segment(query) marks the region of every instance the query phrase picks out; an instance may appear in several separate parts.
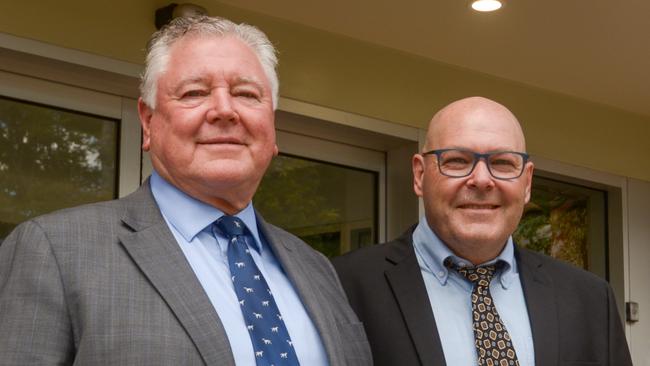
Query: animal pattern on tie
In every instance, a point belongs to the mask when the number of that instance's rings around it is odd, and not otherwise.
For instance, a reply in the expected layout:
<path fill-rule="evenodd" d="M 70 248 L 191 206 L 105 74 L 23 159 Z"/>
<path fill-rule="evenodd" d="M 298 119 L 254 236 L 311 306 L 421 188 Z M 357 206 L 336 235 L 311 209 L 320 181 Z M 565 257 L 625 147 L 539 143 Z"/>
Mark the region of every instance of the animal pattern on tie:
<path fill-rule="evenodd" d="M 231 277 L 239 303 L 254 349 L 256 364 L 259 366 L 300 365 L 284 322 L 270 289 L 250 253 L 247 239 L 252 242 L 253 238 L 246 230 L 245 224 L 238 218 L 233 216 L 222 216 L 215 224 L 216 228 L 229 239 L 228 250 L 228 260 L 231 273 Z"/>
<path fill-rule="evenodd" d="M 450 263 L 452 268 L 473 283 L 474 287 L 471 295 L 473 326 L 479 366 L 520 366 L 509 334 L 498 313 L 490 292 L 490 283 L 496 271 L 495 265 L 476 267 L 460 267 Z"/>

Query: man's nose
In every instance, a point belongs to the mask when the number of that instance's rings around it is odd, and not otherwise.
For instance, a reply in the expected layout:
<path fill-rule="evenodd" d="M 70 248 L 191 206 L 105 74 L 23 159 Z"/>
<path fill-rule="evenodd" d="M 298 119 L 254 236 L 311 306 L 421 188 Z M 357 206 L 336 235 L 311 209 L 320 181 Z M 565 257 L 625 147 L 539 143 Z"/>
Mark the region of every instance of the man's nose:
<path fill-rule="evenodd" d="M 210 100 L 211 106 L 207 113 L 207 119 L 209 122 L 226 121 L 234 121 L 238 117 L 233 105 L 233 100 L 228 90 L 220 89 L 216 89 L 213 93 Z"/>
<path fill-rule="evenodd" d="M 467 182 L 468 185 L 481 189 L 491 189 L 494 185 L 494 179 L 491 174 L 488 168 L 487 163 L 484 159 L 480 159 L 477 163 Z"/>

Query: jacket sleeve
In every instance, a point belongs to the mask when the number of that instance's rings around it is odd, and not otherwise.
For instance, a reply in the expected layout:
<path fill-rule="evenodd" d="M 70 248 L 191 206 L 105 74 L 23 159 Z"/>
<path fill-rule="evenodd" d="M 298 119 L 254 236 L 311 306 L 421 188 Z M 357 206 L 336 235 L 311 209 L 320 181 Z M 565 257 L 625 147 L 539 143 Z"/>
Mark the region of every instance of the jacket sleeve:
<path fill-rule="evenodd" d="M 58 264 L 52 250 L 50 243 L 43 229 L 36 222 L 30 221 L 21 225 L 12 232 L 0 246 L 0 356 L 0 365 L 60 365 L 72 363 L 73 353 L 72 329 L 66 306 L 66 302 Z"/>

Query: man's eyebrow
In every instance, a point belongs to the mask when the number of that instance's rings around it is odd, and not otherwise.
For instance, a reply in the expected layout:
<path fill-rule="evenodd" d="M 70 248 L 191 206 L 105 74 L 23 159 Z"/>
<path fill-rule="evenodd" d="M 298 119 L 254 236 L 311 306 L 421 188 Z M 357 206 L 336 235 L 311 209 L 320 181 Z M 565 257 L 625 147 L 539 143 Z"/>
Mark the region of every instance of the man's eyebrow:
<path fill-rule="evenodd" d="M 252 84 L 256 87 L 261 91 L 265 91 L 264 84 L 259 79 L 255 77 L 243 76 L 239 76 L 234 79 L 234 85 L 248 84 Z"/>
<path fill-rule="evenodd" d="M 177 91 L 185 86 L 189 84 L 205 84 L 206 82 L 204 77 L 198 76 L 194 76 L 196 77 L 190 77 L 182 79 L 174 86 L 173 91 Z"/>

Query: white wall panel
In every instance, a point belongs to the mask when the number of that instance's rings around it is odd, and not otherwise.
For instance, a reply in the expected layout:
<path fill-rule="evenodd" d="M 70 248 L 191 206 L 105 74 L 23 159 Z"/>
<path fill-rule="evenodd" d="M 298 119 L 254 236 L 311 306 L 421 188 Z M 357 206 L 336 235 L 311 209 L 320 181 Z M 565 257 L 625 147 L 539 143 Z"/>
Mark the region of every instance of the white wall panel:
<path fill-rule="evenodd" d="M 634 323 L 628 323 L 630 334 L 630 345 L 635 366 L 650 366 L 650 182 L 630 179 L 628 183 L 628 216 L 630 289 L 629 300 L 639 303 L 639 321 Z"/>

